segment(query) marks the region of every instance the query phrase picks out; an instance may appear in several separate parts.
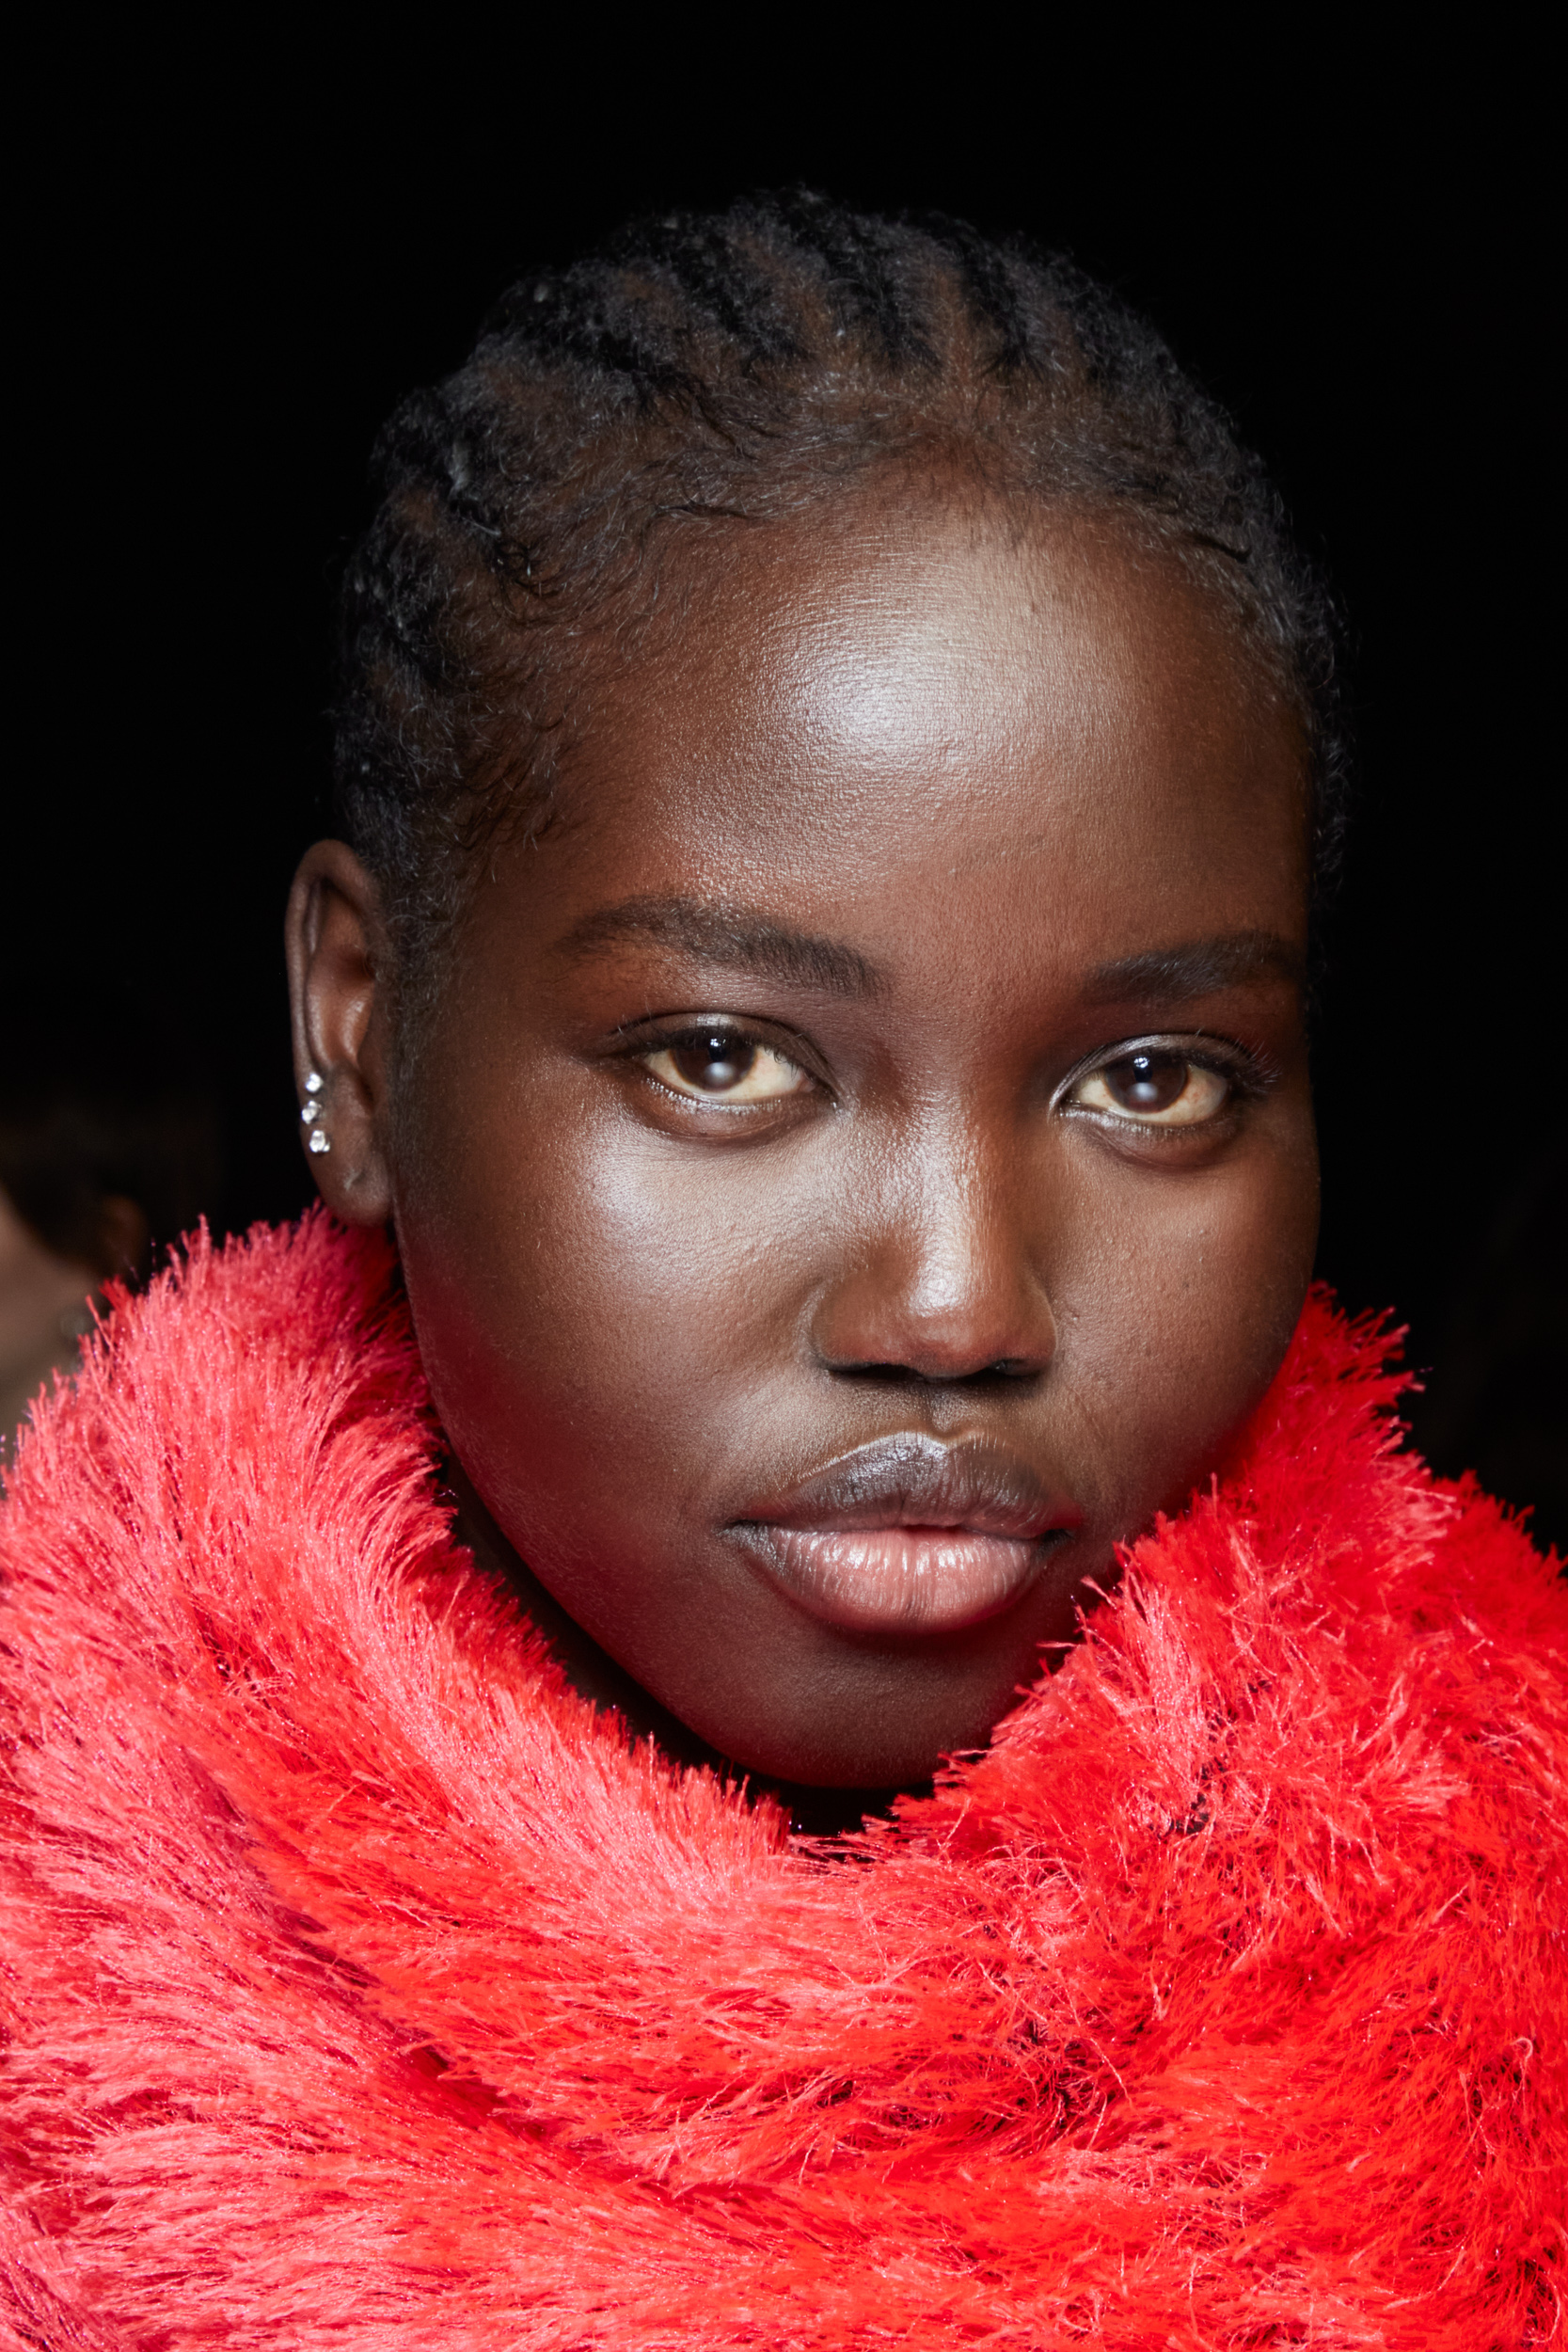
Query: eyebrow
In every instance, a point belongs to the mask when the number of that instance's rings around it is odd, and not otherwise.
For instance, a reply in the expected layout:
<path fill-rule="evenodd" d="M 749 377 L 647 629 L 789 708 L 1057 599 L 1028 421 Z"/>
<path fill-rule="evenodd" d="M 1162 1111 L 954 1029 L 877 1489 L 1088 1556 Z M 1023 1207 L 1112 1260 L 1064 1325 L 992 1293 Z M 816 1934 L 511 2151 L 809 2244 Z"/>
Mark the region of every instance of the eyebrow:
<path fill-rule="evenodd" d="M 1090 1002 L 1153 1001 L 1177 1002 L 1202 997 L 1245 981 L 1283 977 L 1298 988 L 1306 985 L 1306 965 L 1302 951 L 1277 933 L 1247 930 L 1148 951 L 1101 964 L 1090 974 L 1085 994 Z"/>
<path fill-rule="evenodd" d="M 713 965 L 847 997 L 874 997 L 885 988 L 884 975 L 872 961 L 844 944 L 792 930 L 751 909 L 679 897 L 643 896 L 594 912 L 573 927 L 556 951 L 574 962 L 633 937 L 681 950 Z M 1305 959 L 1292 944 L 1272 931 L 1245 930 L 1150 950 L 1101 964 L 1090 973 L 1083 993 L 1088 1003 L 1189 1001 L 1249 980 L 1283 977 L 1297 987 L 1305 986 Z"/>
<path fill-rule="evenodd" d="M 628 938 L 643 938 L 685 952 L 715 965 L 844 996 L 865 997 L 879 993 L 884 977 L 868 960 L 847 946 L 788 929 L 747 908 L 674 897 L 638 897 L 587 915 L 560 943 L 558 952 L 575 961 Z"/>

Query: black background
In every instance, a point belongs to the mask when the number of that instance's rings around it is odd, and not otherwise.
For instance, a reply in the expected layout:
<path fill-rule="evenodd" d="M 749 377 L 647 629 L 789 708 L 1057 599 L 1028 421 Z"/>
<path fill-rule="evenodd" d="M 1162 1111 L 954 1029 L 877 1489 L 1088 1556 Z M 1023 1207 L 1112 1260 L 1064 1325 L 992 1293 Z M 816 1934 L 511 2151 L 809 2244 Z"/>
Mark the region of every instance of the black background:
<path fill-rule="evenodd" d="M 485 305 L 523 267 L 566 258 L 631 211 L 722 202 L 745 187 L 802 180 L 872 208 L 937 207 L 1066 249 L 1147 309 L 1277 470 L 1301 530 L 1328 564 L 1353 627 L 1361 795 L 1317 1055 L 1326 1189 L 1321 1266 L 1352 1306 L 1397 1306 L 1422 1364 L 1449 1353 L 1525 1184 L 1562 1148 L 1557 750 L 1547 695 L 1557 420 L 1548 410 L 1553 308 L 1542 298 L 1528 62 L 1458 54 L 1420 67 L 1335 54 L 1147 53 L 1129 25 L 1076 52 L 938 19 L 927 48 L 893 27 L 852 57 L 828 24 L 714 20 L 703 36 L 594 29 L 575 50 L 441 20 L 392 55 L 367 21 L 365 56 L 122 49 L 53 124 L 24 213 L 13 279 L 26 310 L 18 505 L 36 515 L 22 561 L 30 646 L 19 685 L 21 762 L 6 880 L 11 1015 L 71 1036 L 116 1003 L 221 1107 L 226 1162 L 216 1223 L 290 1215 L 307 1197 L 286 1052 L 278 918 L 293 860 L 324 822 L 332 580 L 365 511 L 365 457 L 395 397 L 459 362 Z"/>

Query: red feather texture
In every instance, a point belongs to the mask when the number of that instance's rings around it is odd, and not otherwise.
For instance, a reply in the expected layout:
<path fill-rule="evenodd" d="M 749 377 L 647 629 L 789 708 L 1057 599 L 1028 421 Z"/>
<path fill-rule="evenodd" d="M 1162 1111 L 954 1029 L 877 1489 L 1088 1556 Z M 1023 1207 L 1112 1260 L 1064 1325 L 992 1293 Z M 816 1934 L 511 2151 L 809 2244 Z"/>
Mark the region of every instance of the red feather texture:
<path fill-rule="evenodd" d="M 318 1219 L 191 1260 L 114 1317 L 74 1388 L 38 1410 L 0 1526 L 7 1724 L 0 1983 L 8 2174 L 0 2263 L 15 2343 L 41 2346 L 488 2352 L 531 2347 L 849 2346 L 1519 2347 L 1563 2330 L 1568 2094 L 1568 1611 L 1558 1577 L 1499 1507 L 1399 1452 L 1386 1340 L 1316 1298 L 1227 1477 L 1140 1543 L 1078 1649 L 933 1796 L 834 1850 L 790 1838 L 777 1814 L 634 1745 L 565 1689 L 514 1611 L 451 1541 L 432 1473 L 436 1435 L 388 1254 Z"/>

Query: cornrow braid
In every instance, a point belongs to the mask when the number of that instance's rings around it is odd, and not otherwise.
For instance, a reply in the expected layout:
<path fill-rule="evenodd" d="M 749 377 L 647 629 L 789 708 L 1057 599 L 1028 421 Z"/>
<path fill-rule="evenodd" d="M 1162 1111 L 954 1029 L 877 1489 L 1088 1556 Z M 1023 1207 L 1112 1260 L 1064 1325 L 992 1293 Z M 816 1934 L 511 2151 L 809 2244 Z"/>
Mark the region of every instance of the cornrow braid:
<path fill-rule="evenodd" d="M 1166 546 L 1227 605 L 1307 732 L 1314 789 L 1314 868 L 1320 902 L 1338 866 L 1346 764 L 1337 681 L 1335 613 L 1262 468 L 1148 324 L 1069 263 L 937 215 L 892 222 L 799 191 L 752 199 L 719 215 L 681 214 L 636 223 L 572 267 L 522 278 L 499 298 L 458 373 L 399 405 L 375 446 L 379 510 L 346 570 L 335 766 L 341 826 L 380 882 L 404 978 L 418 988 L 483 847 L 505 822 L 546 818 L 569 712 L 570 651 L 590 632 L 635 630 L 651 599 L 646 571 L 661 541 L 692 524 L 785 515 L 840 489 L 881 455 L 924 448 L 960 460 L 1003 490 L 1111 509 Z"/>

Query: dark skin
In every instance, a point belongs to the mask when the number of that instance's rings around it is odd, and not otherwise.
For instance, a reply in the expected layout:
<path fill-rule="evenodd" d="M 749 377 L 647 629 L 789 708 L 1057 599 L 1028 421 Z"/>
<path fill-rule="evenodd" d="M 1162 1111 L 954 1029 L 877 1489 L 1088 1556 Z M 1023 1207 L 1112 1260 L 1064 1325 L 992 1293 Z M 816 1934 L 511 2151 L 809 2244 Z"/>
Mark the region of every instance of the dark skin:
<path fill-rule="evenodd" d="M 495 857 L 418 1040 L 399 1051 L 374 884 L 342 843 L 319 843 L 301 864 L 288 922 L 298 1074 L 324 1073 L 321 1192 L 346 1221 L 392 1224 L 469 1539 L 528 1598 L 578 1686 L 689 1756 L 715 1753 L 773 1782 L 855 1792 L 920 1785 L 946 1754 L 981 1745 L 1116 1572 L 1115 1550 L 1209 1473 L 1278 1368 L 1310 1274 L 1318 1195 L 1301 984 L 1307 930 L 1306 782 L 1300 728 L 1255 668 L 1222 601 L 1107 523 L 885 485 L 825 514 L 731 534 L 688 563 L 680 622 L 593 671 L 590 713 L 565 760 L 561 822 Z M 791 1505 L 811 1475 L 887 1440 L 940 1466 L 894 1530 L 845 1536 L 832 1508 Z M 997 1526 L 940 1481 L 958 1460 L 1006 1463 L 1032 1515 Z"/>

